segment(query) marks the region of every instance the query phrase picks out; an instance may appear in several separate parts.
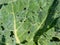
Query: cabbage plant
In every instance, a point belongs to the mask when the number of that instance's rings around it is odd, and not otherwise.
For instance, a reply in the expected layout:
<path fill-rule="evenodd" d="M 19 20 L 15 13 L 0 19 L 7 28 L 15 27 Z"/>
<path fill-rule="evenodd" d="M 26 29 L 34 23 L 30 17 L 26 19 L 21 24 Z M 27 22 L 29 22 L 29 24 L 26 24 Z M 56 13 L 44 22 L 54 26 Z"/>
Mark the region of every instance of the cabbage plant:
<path fill-rule="evenodd" d="M 0 45 L 60 45 L 60 0 L 0 0 Z"/>

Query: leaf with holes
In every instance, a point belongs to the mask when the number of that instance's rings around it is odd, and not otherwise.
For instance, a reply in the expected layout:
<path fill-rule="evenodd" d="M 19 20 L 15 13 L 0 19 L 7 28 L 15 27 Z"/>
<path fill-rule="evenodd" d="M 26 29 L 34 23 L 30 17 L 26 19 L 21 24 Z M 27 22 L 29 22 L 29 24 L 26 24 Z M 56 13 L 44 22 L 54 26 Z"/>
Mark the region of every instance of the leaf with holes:
<path fill-rule="evenodd" d="M 59 14 L 60 10 L 58 9 L 60 9 L 59 5 L 60 7 L 60 1 L 58 0 L 9 0 L 3 1 L 5 0 L 0 0 L 1 4 L 0 2 L 0 44 L 3 45 L 59 45 L 60 41 L 60 33 L 59 35 L 60 31 L 59 33 L 60 27 L 59 28 L 60 21 L 59 23 L 60 17 L 60 12 Z M 57 35 L 55 34 L 58 33 Z M 56 39 L 58 40 L 55 40 Z"/>

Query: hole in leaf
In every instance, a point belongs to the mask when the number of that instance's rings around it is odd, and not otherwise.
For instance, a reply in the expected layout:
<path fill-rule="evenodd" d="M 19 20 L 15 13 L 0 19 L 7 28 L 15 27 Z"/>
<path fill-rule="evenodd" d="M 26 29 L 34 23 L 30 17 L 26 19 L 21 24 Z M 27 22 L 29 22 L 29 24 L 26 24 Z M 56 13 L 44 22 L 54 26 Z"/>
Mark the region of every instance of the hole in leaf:
<path fill-rule="evenodd" d="M 22 22 L 22 19 L 19 21 Z"/>
<path fill-rule="evenodd" d="M 17 15 L 18 17 L 20 16 L 18 15 Z"/>
<path fill-rule="evenodd" d="M 55 27 L 55 32 L 56 32 L 60 33 L 60 28 L 59 27 Z"/>
<path fill-rule="evenodd" d="M 39 45 L 37 44 L 39 43 L 35 42 L 36 45 Z"/>
<path fill-rule="evenodd" d="M 14 41 L 13 39 L 12 42 Z"/>
<path fill-rule="evenodd" d="M 0 4 L 0 10 L 2 8 L 3 4 Z"/>
<path fill-rule="evenodd" d="M 20 43 L 24 44 L 28 41 L 26 40 L 25 40 Z"/>
<path fill-rule="evenodd" d="M 0 9 L 1 9 L 3 5 L 5 6 L 9 4 L 8 3 L 4 3 L 4 4 L 0 4 Z"/>
<path fill-rule="evenodd" d="M 1 26 L 2 30 L 4 30 L 4 28 L 5 27 Z"/>
<path fill-rule="evenodd" d="M 26 22 L 26 21 L 27 20 L 23 21 Z"/>
<path fill-rule="evenodd" d="M 30 34 L 30 31 L 28 31 L 28 34 Z"/>
<path fill-rule="evenodd" d="M 49 41 L 54 42 L 52 41 L 59 42 L 60 40 L 60 39 L 56 37 L 51 37 L 53 38 Z"/>
<path fill-rule="evenodd" d="M 4 6 L 8 5 L 8 3 L 4 3 Z"/>
<path fill-rule="evenodd" d="M 6 40 L 4 35 L 2 35 L 2 42 L 5 42 Z"/>
<path fill-rule="evenodd" d="M 18 44 L 16 43 L 16 45 L 20 45 Z"/>
<path fill-rule="evenodd" d="M 3 24 L 2 22 L 1 24 Z"/>
<path fill-rule="evenodd" d="M 35 13 L 33 10 L 32 13 Z"/>
<path fill-rule="evenodd" d="M 26 10 L 26 7 L 23 9 Z"/>
<path fill-rule="evenodd" d="M 44 9 L 41 7 L 40 5 L 40 9 Z"/>
<path fill-rule="evenodd" d="M 11 33 L 10 37 L 14 38 L 13 37 L 14 34 L 12 30 Z"/>

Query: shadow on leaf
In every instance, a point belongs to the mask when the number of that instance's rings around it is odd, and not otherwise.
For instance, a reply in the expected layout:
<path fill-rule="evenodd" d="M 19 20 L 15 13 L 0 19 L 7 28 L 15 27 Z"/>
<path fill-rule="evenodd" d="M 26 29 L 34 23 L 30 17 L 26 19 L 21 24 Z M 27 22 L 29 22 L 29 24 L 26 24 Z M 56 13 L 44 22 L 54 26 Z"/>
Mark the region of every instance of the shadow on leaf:
<path fill-rule="evenodd" d="M 48 15 L 44 23 L 44 25 L 42 29 L 40 29 L 36 32 L 34 37 L 33 40 L 34 41 L 36 45 L 38 45 L 38 39 L 39 39 L 42 34 L 43 36 L 43 32 L 44 33 L 56 25 L 56 23 L 59 17 L 58 16 L 55 20 L 53 17 L 55 13 L 55 9 L 58 4 L 58 0 L 54 0 L 52 5 L 50 7 L 48 11 Z M 46 27 L 49 26 L 48 28 Z"/>

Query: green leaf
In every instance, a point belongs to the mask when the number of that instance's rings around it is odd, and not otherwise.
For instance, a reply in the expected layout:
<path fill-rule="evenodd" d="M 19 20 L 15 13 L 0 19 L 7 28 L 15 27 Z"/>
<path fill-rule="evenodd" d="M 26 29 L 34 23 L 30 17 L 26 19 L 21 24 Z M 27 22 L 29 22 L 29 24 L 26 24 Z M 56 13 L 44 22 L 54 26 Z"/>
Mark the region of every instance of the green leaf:
<path fill-rule="evenodd" d="M 0 44 L 3 45 L 59 45 L 60 41 L 59 43 L 60 39 L 60 24 L 59 26 L 60 22 L 60 13 L 58 12 L 60 12 L 59 8 L 60 2 L 59 0 L 47 0 L 49 1 L 45 0 L 0 0 Z M 55 38 L 59 39 L 59 41 L 58 42 L 52 39 Z M 58 33 L 57 35 L 55 34 Z"/>

